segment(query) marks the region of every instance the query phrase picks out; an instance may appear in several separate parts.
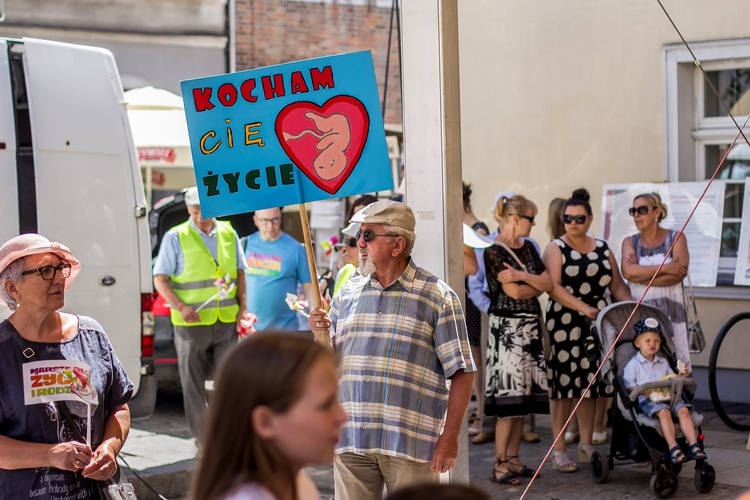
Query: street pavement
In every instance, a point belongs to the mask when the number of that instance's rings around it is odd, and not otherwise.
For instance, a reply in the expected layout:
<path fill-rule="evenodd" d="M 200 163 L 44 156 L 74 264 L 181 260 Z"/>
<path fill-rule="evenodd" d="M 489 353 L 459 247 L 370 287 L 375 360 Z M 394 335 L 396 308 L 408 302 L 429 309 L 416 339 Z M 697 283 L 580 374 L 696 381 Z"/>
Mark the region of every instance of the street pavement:
<path fill-rule="evenodd" d="M 180 394 L 160 394 L 157 412 L 149 419 L 133 423 L 131 433 L 121 454 L 130 466 L 164 497 L 170 500 L 184 498 L 188 488 L 196 451 L 194 441 L 190 438 L 183 412 Z M 731 430 L 712 411 L 703 409 L 706 453 L 717 474 L 716 484 L 710 493 L 700 495 L 693 486 L 694 466 L 690 463 L 685 465 L 679 477 L 680 485 L 676 498 L 731 499 L 746 490 L 750 490 L 750 452 L 746 448 L 748 444 L 748 433 Z M 535 499 L 571 499 L 586 498 L 609 499 L 655 499 L 650 490 L 651 468 L 616 463 L 606 483 L 598 484 L 593 481 L 590 466 L 581 465 L 578 472 L 566 474 L 553 470 L 548 461 L 524 498 Z M 490 478 L 495 456 L 493 443 L 478 445 L 469 444 L 470 484 L 486 492 L 494 499 L 520 499 L 528 484 L 528 479 L 520 486 L 506 486 L 493 483 Z M 537 416 L 537 430 L 542 442 L 534 444 L 522 443 L 520 456 L 523 462 L 530 467 L 540 464 L 553 438 L 548 416 Z M 316 483 L 323 499 L 333 499 L 332 467 L 328 466 L 310 467 L 306 471 Z M 125 469 L 132 481 L 141 500 L 158 499 L 157 495 L 149 491 L 131 472 Z M 601 445 L 596 448 L 604 455 L 608 450 L 610 445 Z M 574 445 L 568 449 L 571 457 L 576 457 Z M 698 403 L 697 407 L 704 408 L 710 405 Z"/>

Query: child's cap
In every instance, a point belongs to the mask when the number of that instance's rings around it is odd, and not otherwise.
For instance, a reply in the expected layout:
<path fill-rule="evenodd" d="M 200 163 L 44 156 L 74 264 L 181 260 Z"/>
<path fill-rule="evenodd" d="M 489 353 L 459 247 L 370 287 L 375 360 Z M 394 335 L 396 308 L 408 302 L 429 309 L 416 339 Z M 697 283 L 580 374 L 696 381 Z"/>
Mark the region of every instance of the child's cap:
<path fill-rule="evenodd" d="M 639 335 L 649 332 L 654 332 L 658 333 L 662 338 L 663 336 L 659 322 L 654 318 L 651 317 L 640 320 L 635 323 L 634 327 L 635 335 L 633 339 L 633 343 L 635 346 L 635 341 Z"/>

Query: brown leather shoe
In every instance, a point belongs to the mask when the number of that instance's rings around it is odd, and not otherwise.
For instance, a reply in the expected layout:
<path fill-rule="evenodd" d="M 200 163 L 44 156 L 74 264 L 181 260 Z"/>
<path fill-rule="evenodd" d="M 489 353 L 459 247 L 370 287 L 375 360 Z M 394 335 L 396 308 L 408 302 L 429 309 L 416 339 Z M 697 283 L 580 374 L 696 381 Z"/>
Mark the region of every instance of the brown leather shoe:
<path fill-rule="evenodd" d="M 494 442 L 495 438 L 495 433 L 490 433 L 480 432 L 470 440 L 474 444 L 483 444 L 489 442 Z"/>

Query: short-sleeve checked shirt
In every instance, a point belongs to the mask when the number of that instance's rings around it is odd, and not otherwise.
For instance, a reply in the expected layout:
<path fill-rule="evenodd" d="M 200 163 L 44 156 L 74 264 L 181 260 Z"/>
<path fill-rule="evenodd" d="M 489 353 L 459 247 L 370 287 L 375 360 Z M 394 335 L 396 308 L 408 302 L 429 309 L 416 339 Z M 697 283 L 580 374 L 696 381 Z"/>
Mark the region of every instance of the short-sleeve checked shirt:
<path fill-rule="evenodd" d="M 384 288 L 374 277 L 353 277 L 334 299 L 330 313 L 334 346 L 341 356 L 340 377 L 340 400 L 350 419 L 344 428 L 337 452 L 376 453 L 423 462 L 432 461 L 435 444 L 443 428 L 448 402 L 447 379 L 459 370 L 476 371 L 471 355 L 462 307 L 456 294 L 446 283 L 426 271 L 415 266 L 411 258 L 405 270 L 396 281 Z"/>

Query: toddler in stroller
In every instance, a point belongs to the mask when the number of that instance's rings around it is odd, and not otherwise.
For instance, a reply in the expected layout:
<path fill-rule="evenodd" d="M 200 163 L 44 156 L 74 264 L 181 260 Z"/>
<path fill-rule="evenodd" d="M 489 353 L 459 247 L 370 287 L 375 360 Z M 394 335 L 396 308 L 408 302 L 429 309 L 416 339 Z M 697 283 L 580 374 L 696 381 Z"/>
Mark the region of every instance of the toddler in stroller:
<path fill-rule="evenodd" d="M 694 485 L 701 494 L 711 491 L 715 482 L 715 469 L 707 462 L 700 425 L 704 419 L 698 412 L 690 410 L 690 402 L 697 386 L 692 378 L 674 375 L 679 371 L 672 340 L 673 328 L 667 315 L 655 307 L 641 304 L 630 319 L 637 302 L 620 302 L 607 307 L 598 315 L 594 332 L 599 339 L 602 357 L 614 346 L 611 357 L 603 361 L 602 377 L 613 383 L 617 396 L 617 411 L 613 412 L 611 445 L 609 454 L 604 458 L 597 452 L 591 456 L 594 479 L 598 482 L 605 482 L 616 458 L 626 463 L 650 461 L 652 468 L 651 491 L 661 498 L 667 498 L 676 494 L 679 484 L 679 476 L 683 463 L 690 459 L 695 461 Z M 618 334 L 629 318 L 629 325 L 618 339 Z M 677 415 L 677 423 L 673 420 L 672 414 Z"/>
<path fill-rule="evenodd" d="M 650 317 L 637 321 L 634 326 L 635 336 L 632 343 L 639 350 L 626 365 L 623 376 L 625 388 L 637 397 L 638 410 L 650 417 L 658 416 L 661 426 L 662 432 L 669 446 L 669 457 L 673 465 L 685 462 L 688 458 L 676 442 L 676 432 L 672 417 L 672 413 L 678 418 L 682 432 L 688 441 L 689 449 L 689 458 L 699 460 L 706 459 L 706 455 L 697 442 L 697 433 L 690 414 L 691 405 L 680 400 L 670 409 L 670 405 L 664 402 L 672 399 L 667 390 L 656 388 L 648 389 L 645 384 L 671 378 L 676 375 L 665 359 L 659 355 L 663 337 L 659 322 L 654 318 Z M 678 360 L 679 376 L 686 377 L 688 374 Z"/>

